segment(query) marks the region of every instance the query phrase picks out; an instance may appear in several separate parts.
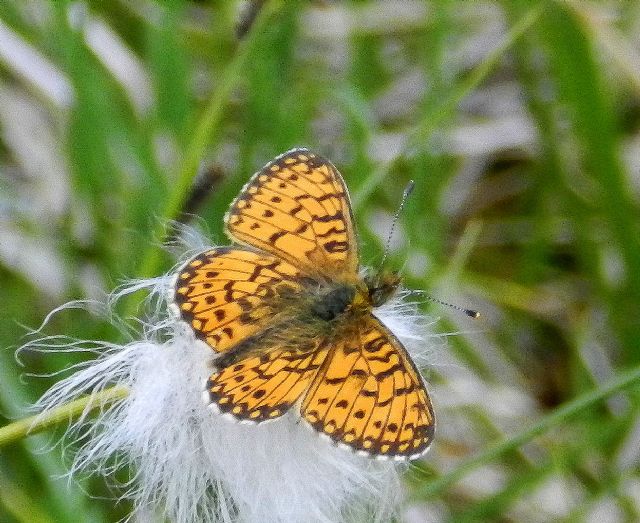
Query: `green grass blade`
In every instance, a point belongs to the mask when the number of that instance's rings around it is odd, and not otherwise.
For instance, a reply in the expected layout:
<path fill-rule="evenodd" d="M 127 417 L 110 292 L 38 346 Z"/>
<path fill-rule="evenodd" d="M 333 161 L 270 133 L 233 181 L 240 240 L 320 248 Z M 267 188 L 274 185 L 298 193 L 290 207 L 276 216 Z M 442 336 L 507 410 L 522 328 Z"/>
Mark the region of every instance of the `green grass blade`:
<path fill-rule="evenodd" d="M 243 68 L 253 51 L 259 35 L 270 22 L 281 6 L 279 1 L 267 2 L 257 18 L 250 32 L 239 45 L 237 52 L 222 74 L 218 88 L 210 99 L 203 113 L 196 123 L 192 137 L 185 151 L 180 171 L 173 185 L 166 204 L 160 218 L 160 224 L 156 229 L 154 238 L 161 238 L 166 220 L 176 219 L 188 195 L 206 149 L 216 143 L 220 133 L 225 108 L 232 90 L 240 81 L 243 76 Z M 160 269 L 161 252 L 156 245 L 149 247 L 138 272 L 139 277 L 155 277 Z"/>

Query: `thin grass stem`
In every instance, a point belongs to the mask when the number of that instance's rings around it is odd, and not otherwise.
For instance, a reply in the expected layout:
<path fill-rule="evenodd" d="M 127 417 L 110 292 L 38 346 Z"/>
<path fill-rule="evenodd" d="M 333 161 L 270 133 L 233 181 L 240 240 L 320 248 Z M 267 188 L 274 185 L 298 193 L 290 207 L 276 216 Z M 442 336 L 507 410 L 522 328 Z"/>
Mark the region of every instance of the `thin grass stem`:
<path fill-rule="evenodd" d="M 544 9 L 546 2 L 542 2 L 529 10 L 511 29 L 499 46 L 494 49 L 450 94 L 441 104 L 427 114 L 409 136 L 397 157 L 400 157 L 418 146 L 424 146 L 431 136 L 442 124 L 453 116 L 460 102 L 478 87 L 490 74 L 500 62 L 505 54 L 539 19 Z M 389 174 L 396 162 L 392 161 L 386 164 L 382 164 L 367 178 L 365 182 L 353 196 L 353 206 L 357 213 L 368 198 L 379 185 Z"/>
<path fill-rule="evenodd" d="M 125 398 L 129 393 L 127 388 L 120 386 L 115 386 L 91 395 L 87 395 L 78 399 L 62 405 L 43 414 L 39 414 L 18 420 L 0 428 L 0 447 L 14 443 L 28 436 L 36 434 L 57 426 L 63 423 L 67 423 L 86 413 L 86 409 L 92 410 Z"/>
<path fill-rule="evenodd" d="M 251 29 L 238 46 L 237 52 L 221 75 L 218 87 L 212 95 L 204 111 L 196 124 L 191 140 L 186 149 L 178 176 L 173 185 L 173 191 L 169 196 L 153 236 L 154 239 L 162 238 L 166 221 L 176 219 L 180 214 L 189 195 L 201 161 L 207 148 L 216 142 L 222 127 L 225 107 L 232 91 L 238 84 L 243 75 L 243 69 L 256 44 L 258 37 L 282 5 L 280 1 L 270 1 L 265 4 L 256 18 Z M 161 253 L 156 244 L 150 244 L 143 257 L 138 274 L 142 279 L 156 275 L 160 268 Z"/>

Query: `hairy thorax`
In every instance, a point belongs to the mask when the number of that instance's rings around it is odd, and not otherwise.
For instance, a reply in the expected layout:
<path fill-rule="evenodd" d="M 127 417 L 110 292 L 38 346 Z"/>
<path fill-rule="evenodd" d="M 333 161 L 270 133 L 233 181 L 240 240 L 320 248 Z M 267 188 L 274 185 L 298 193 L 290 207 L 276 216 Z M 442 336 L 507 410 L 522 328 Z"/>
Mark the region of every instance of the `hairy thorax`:
<path fill-rule="evenodd" d="M 388 273 L 370 272 L 352 282 L 342 282 L 327 280 L 322 284 L 311 284 L 305 291 L 294 298 L 293 302 L 302 301 L 293 306 L 299 306 L 299 317 L 306 323 L 316 324 L 325 336 L 327 331 L 341 335 L 352 324 L 359 321 L 363 315 L 370 314 L 372 309 L 385 303 L 396 291 L 399 284 L 399 279 L 395 273 Z M 301 296 L 307 297 L 300 300 Z"/>

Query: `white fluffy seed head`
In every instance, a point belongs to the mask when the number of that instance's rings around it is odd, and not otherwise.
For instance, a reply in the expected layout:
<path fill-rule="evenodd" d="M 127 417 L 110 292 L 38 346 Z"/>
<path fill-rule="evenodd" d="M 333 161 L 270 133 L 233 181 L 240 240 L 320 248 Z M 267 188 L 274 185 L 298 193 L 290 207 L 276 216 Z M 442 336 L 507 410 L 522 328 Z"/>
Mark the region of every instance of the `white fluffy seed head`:
<path fill-rule="evenodd" d="M 144 340 L 121 345 L 93 342 L 78 342 L 66 346 L 69 350 L 84 349 L 98 352 L 98 357 L 52 387 L 36 405 L 40 410 L 47 411 L 87 393 L 96 398 L 101 390 L 116 385 L 126 386 L 130 392 L 126 398 L 113 404 L 102 405 L 97 416 L 84 416 L 69 429 L 68 436 L 76 438 L 79 446 L 71 472 L 87 470 L 110 474 L 114 468 L 129 466 L 133 475 L 124 496 L 134 499 L 134 520 L 148 521 L 168 519 L 176 523 L 206 522 L 281 523 L 311 522 L 386 521 L 391 519 L 400 502 L 400 465 L 392 461 L 378 461 L 340 447 L 315 433 L 294 408 L 284 416 L 271 422 L 257 425 L 231 422 L 202 402 L 202 384 L 211 372 L 212 351 L 194 337 L 168 310 L 172 277 L 168 276 L 135 283 L 118 291 L 119 297 L 144 287 L 151 290 L 159 305 L 153 308 L 155 316 L 144 325 Z M 402 296 L 376 310 L 376 314 L 400 339 L 420 363 L 425 344 L 425 321 L 414 306 L 402 300 Z M 28 348 L 66 348 L 50 338 L 28 344 Z"/>

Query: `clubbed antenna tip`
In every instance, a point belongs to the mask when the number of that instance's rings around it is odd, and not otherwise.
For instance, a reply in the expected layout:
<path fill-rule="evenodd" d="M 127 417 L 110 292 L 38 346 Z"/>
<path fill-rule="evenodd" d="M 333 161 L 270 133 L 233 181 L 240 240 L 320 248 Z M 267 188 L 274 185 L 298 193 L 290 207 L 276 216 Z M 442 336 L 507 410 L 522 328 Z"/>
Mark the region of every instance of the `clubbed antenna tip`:
<path fill-rule="evenodd" d="M 466 315 L 472 318 L 476 319 L 481 316 L 480 312 L 475 310 L 462 307 L 448 303 L 433 297 L 427 294 L 422 291 L 412 291 L 412 294 L 418 294 L 422 296 L 426 299 L 432 302 L 440 304 L 462 312 Z"/>

